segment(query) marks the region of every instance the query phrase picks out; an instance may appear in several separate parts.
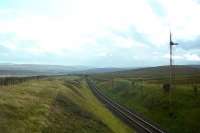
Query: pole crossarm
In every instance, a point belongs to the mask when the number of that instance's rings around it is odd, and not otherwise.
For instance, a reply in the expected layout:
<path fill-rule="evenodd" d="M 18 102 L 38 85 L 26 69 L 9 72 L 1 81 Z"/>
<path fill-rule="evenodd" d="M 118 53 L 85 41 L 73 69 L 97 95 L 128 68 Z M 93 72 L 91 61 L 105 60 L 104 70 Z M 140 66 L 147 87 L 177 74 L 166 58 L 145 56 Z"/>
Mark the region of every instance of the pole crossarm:
<path fill-rule="evenodd" d="M 172 40 L 172 35 L 170 31 L 170 45 L 178 45 L 178 43 L 174 43 Z"/>

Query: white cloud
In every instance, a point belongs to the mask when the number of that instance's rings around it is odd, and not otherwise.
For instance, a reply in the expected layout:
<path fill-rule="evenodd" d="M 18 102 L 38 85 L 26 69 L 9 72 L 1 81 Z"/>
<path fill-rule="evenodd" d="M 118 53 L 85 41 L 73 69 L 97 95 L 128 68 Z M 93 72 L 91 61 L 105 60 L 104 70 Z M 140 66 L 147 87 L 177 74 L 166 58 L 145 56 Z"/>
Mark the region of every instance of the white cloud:
<path fill-rule="evenodd" d="M 99 1 L 95 0 L 51 0 L 44 5 L 46 6 L 53 7 L 50 14 L 46 15 L 35 13 L 34 8 L 30 8 L 33 10 L 26 13 L 27 7 L 24 12 L 12 9 L 0 10 L 0 33 L 16 33 L 14 40 L 8 40 L 8 42 L 4 43 L 8 48 L 17 50 L 16 49 L 20 46 L 16 43 L 21 40 L 35 40 L 35 47 L 23 49 L 34 53 L 53 53 L 62 56 L 88 56 L 97 55 L 102 57 L 112 55 L 114 50 L 124 52 L 129 51 L 133 48 L 134 53 L 142 56 L 149 56 L 146 54 L 153 52 L 157 49 L 163 52 L 163 47 L 167 48 L 169 36 L 169 26 L 170 26 L 174 34 L 175 39 L 191 40 L 194 39 L 200 35 L 200 31 L 199 26 L 200 20 L 199 16 L 200 12 L 200 4 L 198 4 L 194 1 L 188 0 L 166 0 L 158 1 L 162 6 L 166 12 L 166 16 L 159 16 L 153 9 L 148 3 L 147 0 L 103 0 Z M 112 33 L 112 30 L 125 31 L 131 27 L 135 27 L 133 28 L 142 35 L 144 39 L 149 40 L 150 44 L 141 43 L 136 37 L 130 35 L 126 37 L 119 36 Z M 184 57 L 184 59 L 188 60 L 190 59 L 198 61 L 199 57 L 191 54 Z M 99 39 L 109 39 L 112 43 L 104 44 L 100 44 L 96 41 Z M 6 15 L 15 16 L 12 18 L 5 18 Z M 182 57 L 178 56 L 174 58 L 181 59 Z M 125 53 L 128 55 L 132 55 L 133 53 Z M 123 51 L 120 49 L 128 49 Z"/>
<path fill-rule="evenodd" d="M 176 60 L 177 59 L 179 60 L 182 59 L 180 60 L 185 59 L 185 56 L 177 55 L 173 55 L 172 58 Z M 170 54 L 164 54 L 163 57 L 169 59 L 170 58 Z"/>
<path fill-rule="evenodd" d="M 19 39 L 26 39 L 37 40 L 40 44 L 42 49 L 46 49 L 48 51 L 53 51 L 57 49 L 68 48 L 72 49 L 76 49 L 80 48 L 82 44 L 87 43 L 88 40 L 87 35 L 93 35 L 94 38 L 90 38 L 89 42 L 90 41 L 94 41 L 97 37 L 101 36 L 110 29 L 115 29 L 122 30 L 129 27 L 131 25 L 135 26 L 139 32 L 141 32 L 154 41 L 158 40 L 152 33 L 157 35 L 158 32 L 160 36 L 160 29 L 155 27 L 161 26 L 159 22 L 159 18 L 153 13 L 150 6 L 144 1 L 127 0 L 125 1 L 106 0 L 98 1 L 89 0 L 83 1 L 76 0 L 77 4 L 71 4 L 71 1 L 65 2 L 60 0 L 56 3 L 66 4 L 62 6 L 62 13 L 57 16 L 36 16 L 28 14 L 21 15 L 14 20 L 10 20 L 0 21 L 0 26 L 1 32 L 15 32 Z M 68 4 L 75 6 L 68 9 Z M 145 16 L 148 12 L 148 17 Z M 128 45 L 127 43 L 123 45 Z"/>
<path fill-rule="evenodd" d="M 176 38 L 183 40 L 192 40 L 199 36 L 200 34 L 200 28 L 199 26 L 200 20 L 199 16 L 200 12 L 200 4 L 196 2 L 193 0 L 164 0 L 160 1 L 157 2 L 160 2 L 166 11 L 166 21 L 168 21 L 169 25 L 176 36 Z"/>
<path fill-rule="evenodd" d="M 196 54 L 186 54 L 185 56 L 186 60 L 193 61 L 200 61 L 200 56 Z"/>
<path fill-rule="evenodd" d="M 184 52 L 186 53 L 182 55 L 173 55 L 173 59 L 175 60 L 179 60 L 192 61 L 200 61 L 200 56 L 197 54 L 193 54 L 188 52 Z M 170 57 L 170 55 L 169 54 L 165 54 L 164 56 L 163 54 L 163 57 L 169 59 Z"/>

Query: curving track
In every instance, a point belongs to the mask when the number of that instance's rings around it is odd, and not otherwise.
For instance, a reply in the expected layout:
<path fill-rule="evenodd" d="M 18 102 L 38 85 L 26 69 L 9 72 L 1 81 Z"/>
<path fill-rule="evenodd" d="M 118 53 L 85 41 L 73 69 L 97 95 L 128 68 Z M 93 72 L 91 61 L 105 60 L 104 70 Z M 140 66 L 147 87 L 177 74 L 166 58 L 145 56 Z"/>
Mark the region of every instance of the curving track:
<path fill-rule="evenodd" d="M 89 86 L 89 87 L 92 91 L 97 97 L 100 101 L 101 101 L 114 113 L 128 124 L 133 127 L 134 127 L 137 132 L 140 133 L 166 133 L 166 131 L 164 131 L 156 126 L 150 123 L 142 118 L 138 115 L 124 107 L 111 100 L 111 99 L 104 95 L 100 92 L 92 81 L 87 78 L 86 80 Z"/>

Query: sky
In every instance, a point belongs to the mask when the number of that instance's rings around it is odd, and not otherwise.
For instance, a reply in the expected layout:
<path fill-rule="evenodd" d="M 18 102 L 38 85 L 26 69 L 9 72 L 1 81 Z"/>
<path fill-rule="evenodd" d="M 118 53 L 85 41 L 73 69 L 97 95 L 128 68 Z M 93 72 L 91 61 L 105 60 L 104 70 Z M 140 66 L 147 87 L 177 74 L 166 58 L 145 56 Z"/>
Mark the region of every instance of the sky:
<path fill-rule="evenodd" d="M 179 64 L 200 64 L 200 0 L 113 0 L 0 0 L 0 63 L 36 64 L 78 65 L 101 67 L 133 67 L 150 66 L 167 65 L 169 62 L 169 32 L 172 32 L 173 41 L 180 44 L 174 48 L 174 63 Z"/>

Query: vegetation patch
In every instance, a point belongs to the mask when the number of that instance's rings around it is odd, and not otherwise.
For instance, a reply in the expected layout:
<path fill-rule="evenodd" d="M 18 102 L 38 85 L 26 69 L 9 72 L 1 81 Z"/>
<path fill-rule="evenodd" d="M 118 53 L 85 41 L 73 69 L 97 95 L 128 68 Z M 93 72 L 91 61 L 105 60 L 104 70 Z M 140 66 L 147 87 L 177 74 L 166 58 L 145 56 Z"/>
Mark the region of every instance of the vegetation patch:
<path fill-rule="evenodd" d="M 93 133 L 112 132 L 107 126 L 98 119 L 91 113 L 86 111 L 72 101 L 67 97 L 61 93 L 59 93 L 56 97 L 51 107 L 48 119 L 48 127 L 44 128 L 42 132 L 47 133 L 57 132 L 62 133 L 66 133 L 64 132 L 71 133 L 86 133 L 90 132 Z"/>
<path fill-rule="evenodd" d="M 34 79 L 23 82 L 19 84 L 2 86 L 0 88 L 0 131 L 4 133 L 73 133 L 101 133 L 99 132 L 108 133 L 129 133 L 133 131 L 117 118 L 108 110 L 106 109 L 104 105 L 100 103 L 88 88 L 84 80 L 79 77 L 72 76 L 72 77 L 59 76 L 57 77 L 52 77 L 43 79 L 35 80 Z"/>
<path fill-rule="evenodd" d="M 198 93 L 198 89 L 195 90 L 193 84 L 177 84 L 175 88 L 171 91 L 171 103 L 169 100 L 169 93 L 166 93 L 163 89 L 163 84 L 157 83 L 153 83 L 148 81 L 142 80 L 136 80 L 128 78 L 114 78 L 114 84 L 113 89 L 110 81 L 103 81 L 103 82 L 96 80 L 98 86 L 104 94 L 108 95 L 111 98 L 119 103 L 124 105 L 129 108 L 140 113 L 152 121 L 156 123 L 164 129 L 171 133 L 189 133 L 200 132 L 200 123 L 198 122 L 200 119 L 200 97 Z M 196 84 L 197 88 L 198 88 L 199 84 Z"/>

